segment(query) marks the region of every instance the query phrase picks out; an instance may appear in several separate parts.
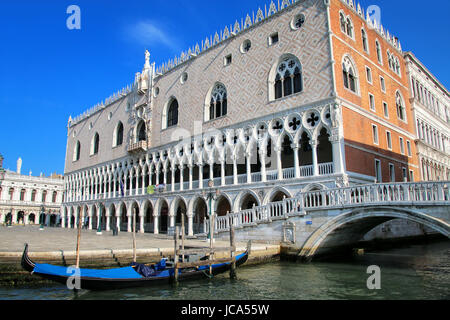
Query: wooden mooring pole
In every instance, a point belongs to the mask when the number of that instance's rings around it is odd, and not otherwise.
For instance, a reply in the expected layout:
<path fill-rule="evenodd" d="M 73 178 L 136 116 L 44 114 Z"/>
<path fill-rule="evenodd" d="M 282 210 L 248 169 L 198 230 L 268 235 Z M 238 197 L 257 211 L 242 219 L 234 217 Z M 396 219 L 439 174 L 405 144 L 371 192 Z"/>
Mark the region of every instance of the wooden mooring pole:
<path fill-rule="evenodd" d="M 213 276 L 212 267 L 212 262 L 214 259 L 214 216 L 215 215 L 211 214 L 210 219 L 210 253 L 209 258 L 210 262 L 211 262 L 209 266 L 210 276 Z"/>
<path fill-rule="evenodd" d="M 231 257 L 230 276 L 231 279 L 235 279 L 236 277 L 236 256 L 235 252 L 236 248 L 235 243 L 235 233 L 234 226 L 232 222 L 232 218 L 230 216 L 230 253 Z"/>
<path fill-rule="evenodd" d="M 135 263 L 137 262 L 136 245 L 136 208 L 134 208 L 133 215 L 133 262 Z"/>
<path fill-rule="evenodd" d="M 79 269 L 80 261 L 80 246 L 81 234 L 82 224 L 82 220 L 81 209 L 78 218 L 78 233 L 77 237 L 76 256 L 76 269 Z"/>
<path fill-rule="evenodd" d="M 178 225 L 175 229 L 174 240 L 174 281 L 176 285 L 178 282 L 178 278 L 179 274 L 178 269 L 178 249 L 179 251 L 178 244 L 179 228 Z"/>
<path fill-rule="evenodd" d="M 184 212 L 182 212 L 182 218 L 181 216 L 182 221 L 181 232 L 182 233 L 181 236 L 182 243 L 181 244 L 181 248 L 184 252 L 185 246 L 185 221 Z M 185 256 L 183 253 L 181 257 L 183 264 L 185 261 Z"/>

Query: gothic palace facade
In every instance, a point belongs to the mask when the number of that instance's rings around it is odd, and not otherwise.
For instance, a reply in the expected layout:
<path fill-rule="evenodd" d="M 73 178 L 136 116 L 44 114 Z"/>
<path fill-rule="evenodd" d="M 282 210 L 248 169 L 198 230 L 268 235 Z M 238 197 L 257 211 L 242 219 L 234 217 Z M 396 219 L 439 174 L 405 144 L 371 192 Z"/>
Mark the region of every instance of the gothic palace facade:
<path fill-rule="evenodd" d="M 134 83 L 75 119 L 69 118 L 65 170 L 65 200 L 62 206 L 62 227 L 75 227 L 78 215 L 89 218 L 89 228 L 117 229 L 130 232 L 133 212 L 137 213 L 137 227 L 140 232 L 163 233 L 181 221 L 181 214 L 186 214 L 186 232 L 191 235 L 204 233 L 204 222 L 210 209 L 219 216 L 295 196 L 302 192 L 364 183 L 421 180 L 423 173 L 418 155 L 424 143 L 416 139 L 416 117 L 429 121 L 417 111 L 423 105 L 414 101 L 411 88 L 411 64 L 420 64 L 416 58 L 407 64 L 399 41 L 375 21 L 366 16 L 360 5 L 350 0 L 283 0 L 277 5 L 273 3 L 196 45 L 179 57 L 157 68 L 147 52 L 143 72 L 136 74 Z M 441 165 L 441 179 L 448 179 L 448 116 L 449 94 L 442 85 L 435 94 L 442 112 L 433 114 L 440 132 L 441 153 L 446 159 Z M 210 208 L 208 192 L 217 194 Z M 209 180 L 215 182 L 212 190 L 208 185 Z M 431 86 L 439 82 L 431 80 Z"/>

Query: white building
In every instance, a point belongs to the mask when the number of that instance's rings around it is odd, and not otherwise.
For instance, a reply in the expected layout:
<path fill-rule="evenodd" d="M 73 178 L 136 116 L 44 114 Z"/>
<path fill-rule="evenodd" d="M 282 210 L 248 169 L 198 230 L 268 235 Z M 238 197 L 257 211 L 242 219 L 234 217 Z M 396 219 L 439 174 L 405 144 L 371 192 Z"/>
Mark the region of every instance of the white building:
<path fill-rule="evenodd" d="M 3 158 L 0 154 L 0 223 L 25 224 L 37 224 L 41 223 L 40 219 L 44 219 L 45 225 L 58 225 L 60 221 L 60 209 L 63 201 L 64 189 L 64 181 L 62 177 L 55 175 L 51 177 L 36 177 L 31 175 L 25 175 L 21 174 L 21 169 L 22 161 L 19 157 L 17 164 L 17 172 L 3 169 Z"/>
<path fill-rule="evenodd" d="M 407 65 L 407 73 L 411 82 L 411 104 L 415 119 L 417 132 L 416 147 L 423 181 L 437 181 L 450 180 L 450 96 L 448 91 L 418 59 L 410 52 L 406 52 L 405 57 Z"/>

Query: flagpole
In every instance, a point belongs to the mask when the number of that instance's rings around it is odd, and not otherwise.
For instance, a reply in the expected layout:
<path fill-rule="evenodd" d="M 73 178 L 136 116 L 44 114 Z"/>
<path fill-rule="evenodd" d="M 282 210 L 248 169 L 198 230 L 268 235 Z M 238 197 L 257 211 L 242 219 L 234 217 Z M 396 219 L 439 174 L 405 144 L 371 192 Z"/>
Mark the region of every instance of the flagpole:
<path fill-rule="evenodd" d="M 137 259 L 136 254 L 136 208 L 134 208 L 133 213 L 133 261 L 135 264 Z"/>
<path fill-rule="evenodd" d="M 81 236 L 82 220 L 81 209 L 80 209 L 78 221 L 78 233 L 77 237 L 76 256 L 76 269 L 79 269 L 80 261 L 80 242 Z"/>

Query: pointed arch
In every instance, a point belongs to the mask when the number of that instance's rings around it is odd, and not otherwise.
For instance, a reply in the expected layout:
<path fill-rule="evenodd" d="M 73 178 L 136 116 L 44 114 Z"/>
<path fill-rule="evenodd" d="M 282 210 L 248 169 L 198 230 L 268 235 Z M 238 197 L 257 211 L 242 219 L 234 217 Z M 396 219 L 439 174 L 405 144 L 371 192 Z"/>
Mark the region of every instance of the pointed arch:
<path fill-rule="evenodd" d="M 396 106 L 398 119 L 399 119 L 405 122 L 407 121 L 405 103 L 403 97 L 399 90 L 397 90 L 396 93 L 395 97 L 396 101 Z"/>
<path fill-rule="evenodd" d="M 124 127 L 122 122 L 120 120 L 117 124 L 113 134 L 113 147 L 117 147 L 122 145 L 123 143 L 124 131 Z"/>
<path fill-rule="evenodd" d="M 269 89 L 269 100 L 275 100 L 295 94 L 303 91 L 303 69 L 300 61 L 294 54 L 284 54 L 279 59 L 272 67 L 270 72 L 268 81 Z"/>
<path fill-rule="evenodd" d="M 173 96 L 169 98 L 163 109 L 162 116 L 162 129 L 165 129 L 178 125 L 179 119 L 179 103 L 177 99 Z"/>
<path fill-rule="evenodd" d="M 79 161 L 80 159 L 81 145 L 80 141 L 77 141 L 75 144 L 73 154 L 73 159 L 74 163 L 75 161 Z"/>
<path fill-rule="evenodd" d="M 216 82 L 213 86 L 209 91 L 206 97 L 205 104 L 204 116 L 204 120 L 207 121 L 213 120 L 227 115 L 228 111 L 228 95 L 226 87 L 223 83 Z"/>
<path fill-rule="evenodd" d="M 359 94 L 359 79 L 358 72 L 356 66 L 356 65 L 350 55 L 346 54 L 343 58 L 342 62 L 343 78 L 344 87 L 349 90 L 357 94 Z"/>
<path fill-rule="evenodd" d="M 93 137 L 91 141 L 91 147 L 90 154 L 91 156 L 94 155 L 98 154 L 99 150 L 99 146 L 100 140 L 98 132 L 96 132 Z"/>

